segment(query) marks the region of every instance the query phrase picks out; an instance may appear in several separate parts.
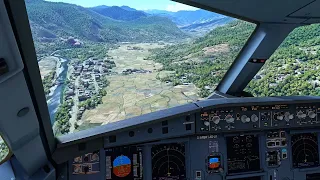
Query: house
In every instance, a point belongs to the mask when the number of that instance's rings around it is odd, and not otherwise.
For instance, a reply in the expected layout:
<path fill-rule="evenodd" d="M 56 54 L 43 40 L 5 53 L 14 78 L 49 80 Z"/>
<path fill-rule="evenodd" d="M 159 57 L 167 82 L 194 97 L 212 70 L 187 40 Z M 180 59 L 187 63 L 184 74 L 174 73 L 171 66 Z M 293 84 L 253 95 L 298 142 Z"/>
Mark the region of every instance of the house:
<path fill-rule="evenodd" d="M 76 94 L 74 92 L 73 89 L 69 89 L 69 87 L 66 91 L 66 96 L 72 96 Z"/>
<path fill-rule="evenodd" d="M 88 96 L 84 94 L 79 94 L 78 98 L 80 102 L 81 101 L 84 101 L 88 99 Z"/>
<path fill-rule="evenodd" d="M 99 71 L 100 67 L 98 66 L 94 66 L 94 72 L 100 72 L 100 69 Z"/>

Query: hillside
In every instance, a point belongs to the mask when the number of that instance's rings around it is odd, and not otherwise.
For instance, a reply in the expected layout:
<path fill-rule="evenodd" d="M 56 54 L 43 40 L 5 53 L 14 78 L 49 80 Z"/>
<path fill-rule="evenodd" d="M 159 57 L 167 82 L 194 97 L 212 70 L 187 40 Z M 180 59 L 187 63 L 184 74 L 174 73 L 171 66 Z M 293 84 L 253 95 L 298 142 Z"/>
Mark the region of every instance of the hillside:
<path fill-rule="evenodd" d="M 202 97 L 207 97 L 210 93 L 208 89 L 214 89 L 218 82 L 220 81 L 238 53 L 241 49 L 253 31 L 255 25 L 240 21 L 234 21 L 224 26 L 218 27 L 203 37 L 198 39 L 191 43 L 165 47 L 167 48 L 155 50 L 150 58 L 165 65 L 163 66 L 164 70 L 175 71 L 174 75 L 161 79 L 163 81 L 169 81 L 176 85 L 186 83 L 180 79 L 186 76 L 187 82 L 191 82 L 202 90 L 198 93 Z"/>
<path fill-rule="evenodd" d="M 209 32 L 213 30 L 214 28 L 225 25 L 230 22 L 234 21 L 234 19 L 232 18 L 227 17 L 223 17 L 223 18 L 216 19 L 204 22 L 196 23 L 187 26 L 181 27 L 180 28 L 181 30 L 189 34 L 191 34 L 195 36 L 201 36 L 205 35 Z"/>
<path fill-rule="evenodd" d="M 148 16 L 133 20 L 129 22 L 122 22 L 101 15 L 89 9 L 74 5 L 65 3 L 57 3 L 38 0 L 28 0 L 26 4 L 34 40 L 38 42 L 50 42 L 68 38 L 70 36 L 79 39 L 82 41 L 105 42 L 121 42 L 125 41 L 136 42 L 150 42 L 162 40 L 167 41 L 173 40 L 172 41 L 181 39 L 187 37 L 176 25 L 168 19 L 163 17 Z M 104 9 L 107 7 L 101 6 L 100 8 Z"/>
<path fill-rule="evenodd" d="M 106 6 L 104 7 L 99 6 L 97 7 L 90 8 L 91 10 L 96 12 L 104 16 L 117 20 L 128 21 L 135 20 L 140 18 L 147 17 L 147 14 L 141 11 L 138 11 L 134 9 L 127 6 L 118 7 L 116 6 L 108 7 Z"/>
<path fill-rule="evenodd" d="M 266 64 L 258 74 L 255 79 L 251 81 L 246 90 L 256 96 L 275 96 L 306 95 L 320 96 L 320 68 L 319 70 L 320 62 L 320 24 L 312 24 L 314 25 L 303 26 L 296 29 L 289 35 L 277 50 L 271 57 Z"/>

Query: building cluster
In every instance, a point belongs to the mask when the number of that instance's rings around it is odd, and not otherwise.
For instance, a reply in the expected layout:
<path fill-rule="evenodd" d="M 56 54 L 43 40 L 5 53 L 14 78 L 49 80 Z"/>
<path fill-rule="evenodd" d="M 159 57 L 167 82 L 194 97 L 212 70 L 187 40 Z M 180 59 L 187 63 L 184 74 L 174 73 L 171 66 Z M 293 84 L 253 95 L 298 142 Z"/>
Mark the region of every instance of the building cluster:
<path fill-rule="evenodd" d="M 102 77 L 111 73 L 111 69 L 116 66 L 114 62 L 114 61 L 107 60 L 103 60 L 92 58 L 89 59 L 83 62 L 76 62 L 72 64 L 74 70 L 69 79 L 71 82 L 67 83 L 67 88 L 65 92 L 66 98 L 68 99 L 72 99 L 74 95 L 77 95 L 79 101 L 84 101 L 90 98 L 94 95 L 98 93 L 100 89 L 104 86 L 103 84 Z M 79 77 L 78 81 L 76 79 Z"/>
<path fill-rule="evenodd" d="M 65 100 L 71 100 L 73 99 L 79 102 L 85 101 L 93 97 L 98 97 L 90 100 L 95 101 L 102 98 L 99 93 L 103 88 L 107 86 L 105 78 L 106 75 L 109 75 L 115 73 L 111 69 L 117 66 L 116 65 L 115 62 L 110 60 L 103 60 L 95 58 L 90 58 L 84 62 L 76 61 L 71 64 L 73 69 L 72 73 L 68 79 L 68 80 L 65 92 Z M 79 107 L 77 117 L 79 120 L 86 109 L 83 107 Z"/>
<path fill-rule="evenodd" d="M 139 69 L 124 69 L 126 70 L 122 71 L 122 74 L 126 75 L 133 74 L 142 74 L 147 73 L 151 73 L 153 72 L 149 70 Z"/>
<path fill-rule="evenodd" d="M 143 50 L 143 48 L 135 46 L 127 46 L 127 50 Z"/>
<path fill-rule="evenodd" d="M 108 60 L 99 60 L 94 58 L 90 58 L 82 63 L 75 63 L 74 66 L 75 71 L 73 75 L 78 76 L 84 73 L 103 74 L 110 74 L 112 73 L 111 69 L 115 67 L 116 67 L 116 65 L 114 61 Z"/>

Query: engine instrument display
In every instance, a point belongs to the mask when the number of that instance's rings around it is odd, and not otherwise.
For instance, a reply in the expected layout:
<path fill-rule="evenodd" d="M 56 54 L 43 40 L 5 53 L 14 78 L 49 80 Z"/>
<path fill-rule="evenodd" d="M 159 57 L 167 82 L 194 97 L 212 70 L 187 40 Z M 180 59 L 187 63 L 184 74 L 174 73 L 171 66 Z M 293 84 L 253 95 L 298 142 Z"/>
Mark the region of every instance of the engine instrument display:
<path fill-rule="evenodd" d="M 113 180 L 141 180 L 143 179 L 142 162 L 142 151 L 140 147 L 132 146 L 128 146 L 130 147 L 118 147 L 114 148 L 106 149 L 106 180 L 112 179 Z"/>
<path fill-rule="evenodd" d="M 318 141 L 316 134 L 310 133 L 305 133 L 303 134 L 299 134 L 293 135 L 291 139 L 292 141 L 292 149 L 293 167 L 297 168 L 310 167 L 314 167 L 319 165 Z"/>
<path fill-rule="evenodd" d="M 184 180 L 186 177 L 185 156 L 185 145 L 183 144 L 174 143 L 172 144 L 168 144 L 154 145 L 151 150 L 152 154 L 152 179 L 155 180 Z"/>
<path fill-rule="evenodd" d="M 231 174 L 235 173 L 239 173 L 251 171 L 256 171 L 260 170 L 259 144 L 259 140 L 257 136 L 251 135 L 246 135 L 244 136 L 237 136 L 227 137 L 226 139 L 228 147 L 227 148 L 228 173 Z"/>

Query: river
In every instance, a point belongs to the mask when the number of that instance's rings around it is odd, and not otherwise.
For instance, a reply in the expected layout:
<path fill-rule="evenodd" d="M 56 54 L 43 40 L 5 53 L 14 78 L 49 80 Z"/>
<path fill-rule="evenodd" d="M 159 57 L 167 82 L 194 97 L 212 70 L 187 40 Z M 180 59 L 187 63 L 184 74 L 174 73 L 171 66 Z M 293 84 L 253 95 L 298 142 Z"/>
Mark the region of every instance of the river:
<path fill-rule="evenodd" d="M 56 72 L 57 76 L 56 83 L 59 82 L 57 86 L 56 84 L 53 88 L 52 86 L 51 92 L 49 96 L 47 101 L 49 113 L 50 114 L 51 124 L 53 125 L 55 121 L 55 113 L 57 112 L 58 108 L 61 103 L 63 93 L 62 92 L 64 88 L 64 82 L 65 82 L 68 70 L 68 60 L 63 58 L 59 58 L 60 62 L 57 63 L 57 67 Z"/>

